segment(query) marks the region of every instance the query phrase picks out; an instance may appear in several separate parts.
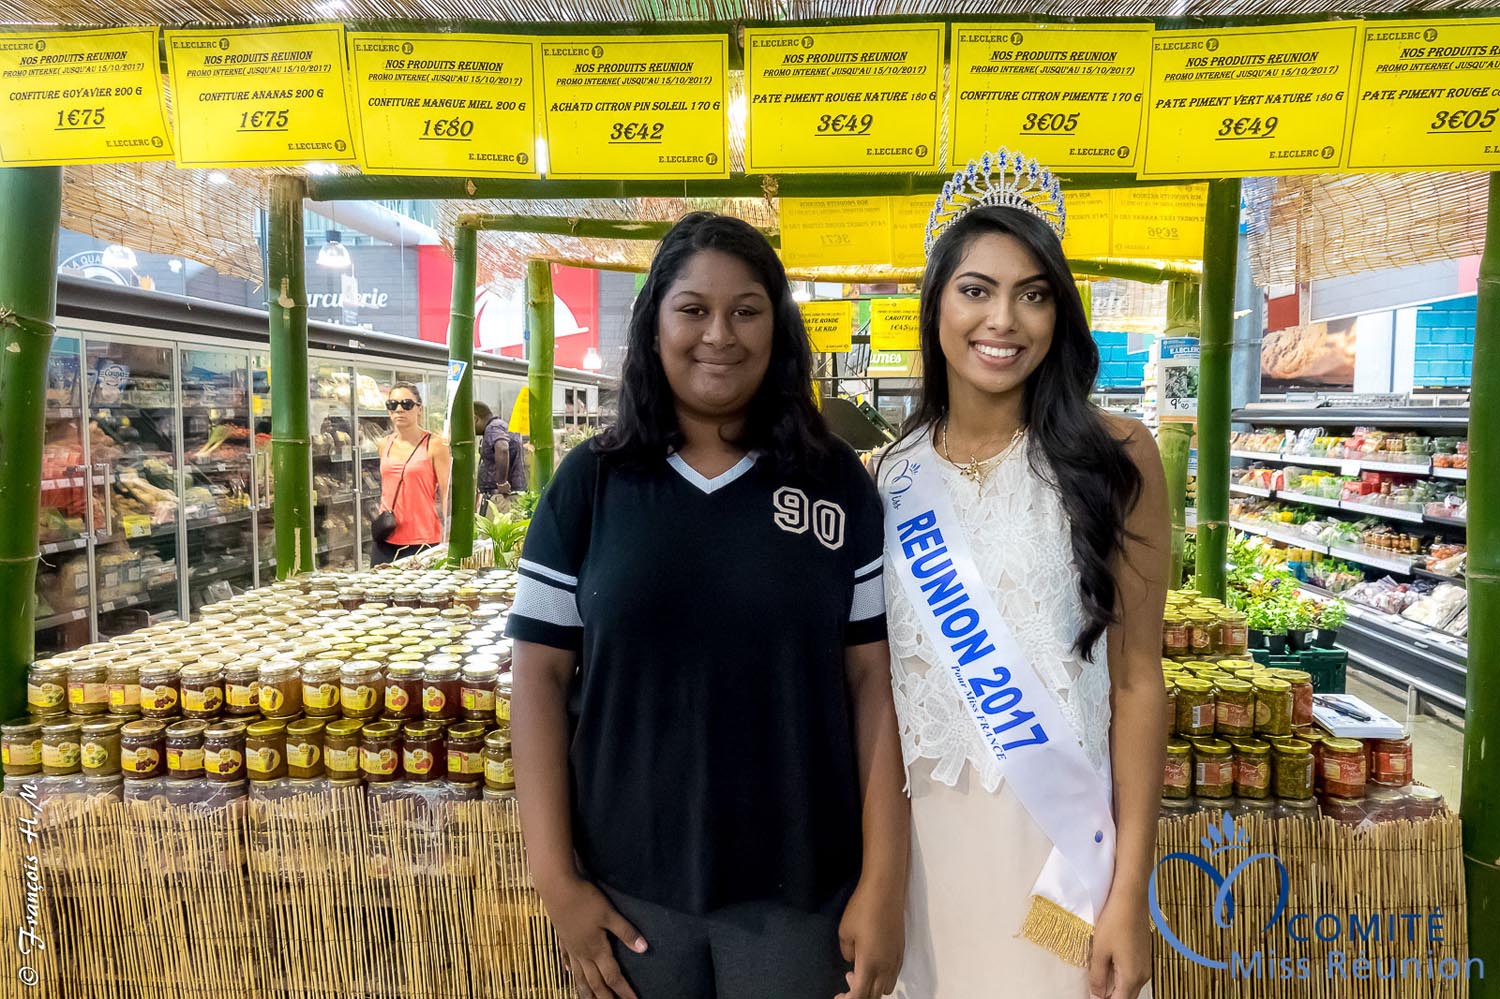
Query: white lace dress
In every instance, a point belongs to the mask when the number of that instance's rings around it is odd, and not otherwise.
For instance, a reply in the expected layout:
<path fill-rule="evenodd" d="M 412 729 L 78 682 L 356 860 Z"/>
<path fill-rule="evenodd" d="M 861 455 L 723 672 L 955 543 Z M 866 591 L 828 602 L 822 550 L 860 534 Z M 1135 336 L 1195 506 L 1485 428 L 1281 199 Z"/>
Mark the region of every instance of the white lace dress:
<path fill-rule="evenodd" d="M 885 578 L 894 690 L 913 811 L 913 861 L 907 917 L 907 950 L 898 999 L 973 999 L 1009 993 L 1053 999 L 1081 999 L 1088 995 L 1087 973 L 1017 935 L 1028 908 L 1030 891 L 1051 850 L 1051 843 L 1002 780 L 1000 765 L 986 749 L 949 672 L 938 667 L 934 648 L 889 561 Z M 1103 638 L 1089 663 L 1072 650 L 1082 616 L 1067 519 L 1053 487 L 1032 470 L 1024 440 L 994 466 L 981 486 L 944 461 L 938 467 L 978 567 L 1010 629 L 1057 698 L 1092 763 L 1107 767 L 1110 683 Z"/>

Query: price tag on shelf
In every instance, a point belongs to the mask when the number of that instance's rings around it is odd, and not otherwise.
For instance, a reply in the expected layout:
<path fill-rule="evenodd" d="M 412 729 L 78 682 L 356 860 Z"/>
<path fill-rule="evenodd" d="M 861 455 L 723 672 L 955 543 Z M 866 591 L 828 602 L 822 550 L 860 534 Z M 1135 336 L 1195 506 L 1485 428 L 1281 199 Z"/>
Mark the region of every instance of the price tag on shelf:
<path fill-rule="evenodd" d="M 169 75 L 171 79 L 178 166 L 189 167 L 249 167 L 295 165 L 309 162 L 352 163 L 355 157 L 344 73 L 344 30 L 341 24 L 309 24 L 286 27 L 172 30 L 165 31 Z"/>
<path fill-rule="evenodd" d="M 748 112 L 747 169 L 752 172 L 820 172 L 890 170 L 932 170 L 937 168 L 945 27 L 941 24 L 872 24 L 842 27 L 745 28 L 745 80 Z"/>
<path fill-rule="evenodd" d="M 1330 172 L 1341 162 L 1347 128 L 1348 94 L 1359 53 L 1360 21 L 1157 32 L 1154 36 L 1145 154 L 1140 172 L 1143 177 L 1221 177 Z"/>
<path fill-rule="evenodd" d="M 1152 33 L 1151 24 L 1117 23 L 1090 25 L 1017 23 L 954 26 L 953 39 L 949 169 L 957 169 L 986 152 L 1005 147 L 1025 153 L 1054 170 L 1128 172 L 1135 170 L 1140 156 L 1143 109 L 1148 89 Z"/>
<path fill-rule="evenodd" d="M 142 515 L 126 515 L 121 518 L 122 532 L 127 539 L 133 539 L 147 537 L 151 534 L 152 526 L 150 518 Z"/>
<path fill-rule="evenodd" d="M 1350 459 L 1342 461 L 1340 468 L 1340 474 L 1344 476 L 1358 476 L 1360 473 L 1360 463 L 1358 459 Z"/>
<path fill-rule="evenodd" d="M 870 303 L 870 331 L 872 351 L 914 351 L 920 349 L 919 300 L 915 297 L 874 299 Z"/>
<path fill-rule="evenodd" d="M 849 301 L 801 302 L 800 309 L 813 352 L 846 353 L 852 349 L 853 319 L 853 302 Z"/>
<path fill-rule="evenodd" d="M 416 175 L 536 177 L 536 45 L 533 39 L 495 35 L 349 32 L 350 90 L 359 137 L 360 165 L 381 174 Z"/>
<path fill-rule="evenodd" d="M 0 104 L 6 111 L 0 118 L 0 166 L 47 165 L 171 159 L 171 136 L 162 99 L 158 55 L 158 31 L 155 27 L 20 34 L 7 33 L 0 37 Z"/>
<path fill-rule="evenodd" d="M 1363 58 L 1358 77 L 1345 167 L 1350 170 L 1500 169 L 1500 29 L 1500 19 L 1473 19 L 1458 21 L 1380 21 L 1363 25 Z"/>
<path fill-rule="evenodd" d="M 728 37 L 717 35 L 676 35 L 672 36 L 544 38 L 541 43 L 542 98 L 548 141 L 548 177 L 587 179 L 725 178 L 729 176 L 727 94 Z"/>

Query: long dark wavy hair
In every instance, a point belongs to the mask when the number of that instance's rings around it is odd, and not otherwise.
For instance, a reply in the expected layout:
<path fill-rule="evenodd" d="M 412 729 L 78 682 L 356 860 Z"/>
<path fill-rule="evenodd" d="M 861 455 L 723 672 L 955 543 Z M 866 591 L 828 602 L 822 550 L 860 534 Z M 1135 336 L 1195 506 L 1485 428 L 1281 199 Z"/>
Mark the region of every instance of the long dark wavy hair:
<path fill-rule="evenodd" d="M 1073 649 L 1090 661 L 1097 641 L 1117 616 L 1117 582 L 1113 564 L 1127 537 L 1126 519 L 1140 495 L 1143 483 L 1140 471 L 1111 430 L 1105 416 L 1088 398 L 1099 368 L 1099 353 L 1059 238 L 1044 221 L 1019 209 L 987 206 L 968 213 L 942 233 L 930 252 L 922 283 L 920 307 L 920 342 L 924 373 L 919 406 L 902 428 L 902 440 L 919 432 L 929 433 L 948 416 L 950 401 L 947 364 L 939 336 L 942 294 L 976 238 L 989 234 L 1006 234 L 1020 241 L 1041 265 L 1056 302 L 1056 323 L 1049 351 L 1024 385 L 1022 420 L 1029 437 L 1027 454 L 1034 470 L 1053 484 L 1070 522 L 1072 554 L 1080 576 L 1079 588 L 1084 618 Z"/>
<path fill-rule="evenodd" d="M 663 237 L 632 310 L 616 423 L 597 438 L 596 450 L 631 465 L 644 466 L 662 461 L 683 444 L 672 393 L 656 345 L 662 301 L 693 255 L 713 249 L 744 261 L 769 296 L 773 315 L 772 351 L 766 375 L 749 405 L 743 433 L 735 444 L 771 455 L 785 472 L 820 476 L 833 452 L 833 439 L 812 397 L 810 344 L 782 264 L 768 240 L 745 221 L 709 212 L 695 212 L 684 217 Z"/>

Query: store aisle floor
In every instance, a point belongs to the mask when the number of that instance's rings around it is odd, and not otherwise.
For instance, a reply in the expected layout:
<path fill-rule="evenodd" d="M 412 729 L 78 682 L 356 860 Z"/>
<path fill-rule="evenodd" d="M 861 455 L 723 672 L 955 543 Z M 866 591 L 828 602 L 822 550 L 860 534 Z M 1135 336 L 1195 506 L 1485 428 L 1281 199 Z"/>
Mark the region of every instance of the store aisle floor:
<path fill-rule="evenodd" d="M 1348 673 L 1347 692 L 1359 697 L 1396 720 L 1406 722 L 1410 728 L 1413 746 L 1413 768 L 1417 779 L 1439 791 L 1444 797 L 1450 809 L 1457 810 L 1461 785 L 1463 734 L 1461 720 L 1424 714 L 1408 717 L 1404 692 L 1352 670 Z"/>

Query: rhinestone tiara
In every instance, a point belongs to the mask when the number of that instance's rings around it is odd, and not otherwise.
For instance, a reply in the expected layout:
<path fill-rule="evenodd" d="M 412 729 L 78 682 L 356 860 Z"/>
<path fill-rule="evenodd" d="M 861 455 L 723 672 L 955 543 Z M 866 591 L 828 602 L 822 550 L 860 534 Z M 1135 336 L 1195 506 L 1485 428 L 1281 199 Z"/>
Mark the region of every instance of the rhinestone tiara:
<path fill-rule="evenodd" d="M 978 162 L 970 159 L 965 170 L 956 172 L 945 184 L 928 219 L 924 236 L 924 254 L 930 254 L 933 245 L 946 229 L 975 208 L 990 206 L 1012 207 L 1027 212 L 1047 223 L 1061 240 L 1065 230 L 1066 212 L 1059 180 L 1050 170 L 1020 153 L 1002 148 L 994 153 L 986 152 Z"/>

